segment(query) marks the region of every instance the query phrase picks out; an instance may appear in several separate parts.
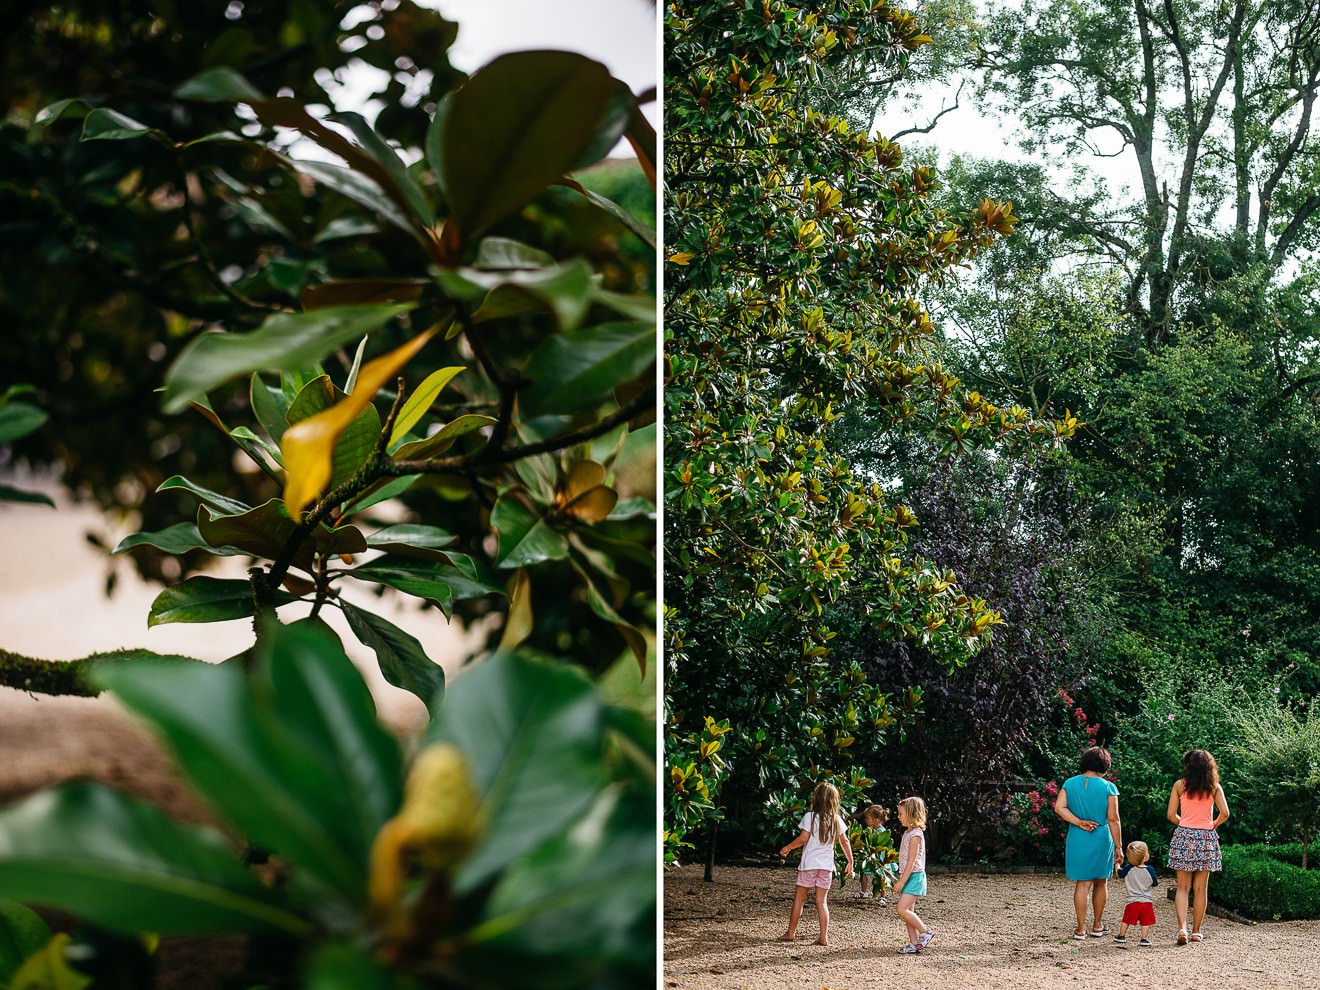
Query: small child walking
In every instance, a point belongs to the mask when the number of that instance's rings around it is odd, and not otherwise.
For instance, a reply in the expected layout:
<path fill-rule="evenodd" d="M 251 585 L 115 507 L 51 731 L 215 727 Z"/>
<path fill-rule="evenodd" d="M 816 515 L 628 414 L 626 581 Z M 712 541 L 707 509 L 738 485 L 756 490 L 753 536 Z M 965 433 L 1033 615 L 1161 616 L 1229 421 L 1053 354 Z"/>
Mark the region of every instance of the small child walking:
<path fill-rule="evenodd" d="M 1155 869 L 1149 864 L 1150 854 L 1147 844 L 1140 841 L 1132 841 L 1126 848 L 1126 862 L 1118 871 L 1117 876 L 1124 881 L 1127 892 L 1127 903 L 1121 921 L 1119 933 L 1114 936 L 1114 941 L 1121 945 L 1127 942 L 1127 931 L 1132 924 L 1140 927 L 1140 946 L 1151 946 L 1147 931 L 1157 923 L 1153 906 L 1153 888 L 1159 885 Z"/>
<path fill-rule="evenodd" d="M 888 905 L 884 897 L 884 866 L 869 860 L 863 854 L 859 871 L 859 890 L 854 894 L 854 898 L 869 899 L 874 898 L 882 908 Z M 887 817 L 886 809 L 874 804 L 864 809 L 860 816 L 863 827 L 874 832 L 883 827 Z M 866 850 L 865 836 L 859 836 L 862 851 Z"/>
<path fill-rule="evenodd" d="M 819 934 L 816 944 L 828 945 L 829 914 L 826 896 L 832 886 L 835 863 L 835 844 L 842 844 L 847 861 L 847 877 L 852 877 L 854 864 L 853 854 L 842 819 L 839 814 L 840 798 L 838 791 L 832 784 L 822 782 L 816 785 L 812 798 L 811 810 L 801 819 L 799 836 L 780 850 L 781 861 L 794 849 L 804 847 L 797 875 L 794 901 L 787 930 L 778 940 L 793 941 L 807 894 L 814 889 L 819 925 Z"/>
<path fill-rule="evenodd" d="M 900 875 L 893 888 L 898 896 L 896 912 L 907 928 L 908 942 L 897 949 L 899 954 L 918 954 L 933 938 L 935 933 L 924 923 L 915 910 L 916 898 L 927 895 L 927 884 L 925 871 L 926 847 L 924 830 L 927 822 L 927 808 L 922 798 L 911 795 L 898 803 L 898 819 L 905 830 L 899 846 L 899 861 Z"/>

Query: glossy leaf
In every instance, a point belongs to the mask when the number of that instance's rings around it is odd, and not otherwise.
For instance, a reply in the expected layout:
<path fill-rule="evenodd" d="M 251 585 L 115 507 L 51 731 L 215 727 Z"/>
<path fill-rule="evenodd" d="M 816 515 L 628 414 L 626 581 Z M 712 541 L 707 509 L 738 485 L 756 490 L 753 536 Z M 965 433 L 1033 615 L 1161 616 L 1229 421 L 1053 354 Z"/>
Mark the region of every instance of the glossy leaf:
<path fill-rule="evenodd" d="M 236 377 L 260 370 L 294 370 L 310 366 L 336 349 L 378 329 L 391 319 L 412 308 L 407 304 L 338 307 L 297 314 L 277 314 L 268 318 L 257 330 L 245 334 L 227 333 L 207 333 L 195 339 L 185 348 L 166 376 L 165 412 L 178 412 L 191 400 Z"/>
<path fill-rule="evenodd" d="M 302 990 L 422 990 L 421 985 L 398 969 L 389 967 L 379 962 L 368 952 L 354 945 L 327 944 L 316 950 L 299 985 Z"/>
<path fill-rule="evenodd" d="M 339 306 L 390 303 L 417 303 L 429 281 L 421 279 L 377 278 L 373 279 L 343 279 L 305 288 L 298 299 L 304 310 L 325 309 Z"/>
<path fill-rule="evenodd" d="M 418 228 L 387 196 L 377 183 L 363 175 L 348 168 L 331 163 L 305 159 L 294 159 L 275 155 L 293 170 L 309 177 L 318 183 L 368 210 L 415 238 L 419 236 Z"/>
<path fill-rule="evenodd" d="M 421 189 L 413 179 L 396 151 L 377 134 L 359 113 L 348 111 L 328 115 L 327 120 L 347 127 L 362 146 L 380 165 L 411 211 L 411 215 L 427 228 L 435 223 L 434 212 Z"/>
<path fill-rule="evenodd" d="M 199 508 L 197 528 L 202 537 L 214 546 L 231 546 L 255 556 L 276 560 L 299 528 L 279 499 L 272 499 L 262 505 L 240 515 L 213 517 L 205 507 Z M 313 546 L 324 555 L 360 553 L 367 549 L 366 539 L 360 530 L 352 526 L 343 525 L 332 529 L 322 524 L 315 528 L 295 555 L 294 562 L 305 567 L 310 565 Z"/>
<path fill-rule="evenodd" d="M 13 975 L 28 957 L 40 950 L 50 940 L 51 930 L 43 920 L 27 907 L 12 901 L 0 901 L 0 986 L 8 986 Z"/>
<path fill-rule="evenodd" d="M 437 527 L 404 523 L 383 528 L 369 535 L 366 539 L 368 548 L 392 552 L 400 556 L 449 561 L 449 556 L 442 551 L 456 542 L 457 537 Z"/>
<path fill-rule="evenodd" d="M 378 772 L 373 760 L 360 767 L 341 765 L 339 745 L 329 750 L 308 741 L 322 731 L 317 722 L 306 720 L 308 698 L 286 699 L 275 690 L 256 688 L 252 677 L 237 664 L 106 664 L 94 670 L 95 681 L 113 692 L 125 706 L 150 722 L 163 737 L 192 785 L 251 842 L 277 854 L 298 870 L 304 890 L 317 890 L 329 907 L 353 908 L 363 902 L 368 847 L 363 845 L 361 810 L 350 806 L 344 775 Z M 270 652 L 286 649 L 287 628 L 273 623 L 265 626 L 257 678 L 269 679 Z M 360 731 L 355 725 L 336 726 L 347 735 Z M 324 663 L 339 663 L 332 651 L 326 651 Z M 301 649 L 290 662 L 304 662 Z"/>
<path fill-rule="evenodd" d="M 167 479 L 158 486 L 157 493 L 171 489 L 182 489 L 190 492 L 198 497 L 202 503 L 225 515 L 232 515 L 247 512 L 251 507 L 240 501 L 202 487 L 181 476 L 176 475 Z"/>
<path fill-rule="evenodd" d="M 488 271 L 539 270 L 555 266 L 555 259 L 549 253 L 518 241 L 507 238 L 491 236 L 482 239 L 478 245 L 476 257 L 473 262 L 473 268 Z"/>
<path fill-rule="evenodd" d="M 259 374 L 253 374 L 250 382 L 249 395 L 252 410 L 262 427 L 275 443 L 279 442 L 287 425 L 285 417 L 288 410 L 288 401 L 284 397 L 282 389 L 266 385 Z"/>
<path fill-rule="evenodd" d="M 462 366 L 440 368 L 426 378 L 409 397 L 400 410 L 389 440 L 390 445 L 397 443 L 427 412 L 445 386 L 457 375 L 466 369 Z"/>
<path fill-rule="evenodd" d="M 599 129 L 618 91 L 605 66 L 574 53 L 542 51 L 504 54 L 476 72 L 448 101 L 434 164 L 452 210 L 449 223 L 456 225 L 461 239 L 470 239 L 493 222 L 525 205 L 578 164 L 597 140 Z"/>
<path fill-rule="evenodd" d="M 380 827 L 396 813 L 402 797 L 402 758 L 397 740 L 380 723 L 370 691 L 333 632 L 323 624 L 308 620 L 268 629 L 260 649 L 259 676 L 268 677 L 279 723 L 297 735 L 337 779 L 342 795 L 341 813 L 352 830 L 354 856 L 366 856 Z"/>
<path fill-rule="evenodd" d="M 367 364 L 360 373 L 355 391 L 330 408 L 290 426 L 282 440 L 281 448 L 285 461 L 286 478 L 284 500 L 291 514 L 297 516 L 332 480 L 336 444 L 344 430 L 366 409 L 380 389 L 431 339 L 435 331 L 431 330 L 418 335 L 403 345 Z"/>
<path fill-rule="evenodd" d="M 238 72 L 226 66 L 204 70 L 175 88 L 174 94 L 177 98 L 202 102 L 250 102 L 264 98 L 262 94 Z"/>
<path fill-rule="evenodd" d="M 532 353 L 523 375 L 533 383 L 522 395 L 523 410 L 526 416 L 576 413 L 590 408 L 609 397 L 616 387 L 641 375 L 655 360 L 655 331 L 645 323 L 625 322 L 600 324 L 575 332 L 550 336 Z"/>
<path fill-rule="evenodd" d="M 458 417 L 427 438 L 402 444 L 392 453 L 395 460 L 425 459 L 438 456 L 448 450 L 460 436 L 492 425 L 498 421 L 490 416 L 476 414 L 468 414 Z"/>
<path fill-rule="evenodd" d="M 592 685 L 580 671 L 567 665 L 502 654 L 474 668 L 454 681 L 425 742 L 452 742 L 467 756 L 474 786 L 483 797 L 480 812 L 486 821 L 482 842 L 460 869 L 454 883 L 459 892 L 472 890 L 551 837 L 562 833 L 593 804 L 602 784 L 603 709 Z"/>
<path fill-rule="evenodd" d="M 145 137 L 153 133 L 151 128 L 115 110 L 106 108 L 95 108 L 85 117 L 81 137 L 82 141 L 101 140 L 127 140 Z"/>
<path fill-rule="evenodd" d="M 497 530 L 499 539 L 496 563 L 501 568 L 523 567 L 549 560 L 564 559 L 568 553 L 567 543 L 564 537 L 548 525 L 544 519 L 525 506 L 513 494 L 505 494 L 499 498 L 491 514 L 491 524 Z"/>
<path fill-rule="evenodd" d="M 117 793 L 97 783 L 83 781 L 42 792 L 0 813 L 0 896 L 69 911 L 86 920 L 118 932 L 154 931 L 163 934 L 278 930 L 303 935 L 310 926 L 284 906 L 278 893 L 266 887 L 240 863 L 236 852 L 215 830 L 176 823 L 150 804 Z M 198 664 L 159 668 L 181 673 L 219 669 Z"/>
<path fill-rule="evenodd" d="M 224 621 L 253 616 L 255 608 L 251 583 L 245 580 L 215 578 L 202 575 L 193 577 L 162 591 L 153 602 L 148 615 L 148 627 L 169 623 L 200 623 Z M 295 599 L 283 592 L 276 592 L 276 605 L 285 604 Z"/>
<path fill-rule="evenodd" d="M 193 550 L 202 549 L 217 556 L 231 556 L 241 554 L 242 550 L 231 546 L 213 545 L 203 538 L 196 524 L 189 522 L 181 522 L 155 532 L 142 531 L 123 538 L 112 551 L 112 555 L 118 555 L 140 546 L 151 546 L 174 555 L 181 555 Z"/>
<path fill-rule="evenodd" d="M 48 419 L 48 414 L 37 407 L 23 402 L 8 401 L 0 405 L 0 444 L 9 443 L 33 432 L 44 424 Z"/>
<path fill-rule="evenodd" d="M 390 684 L 414 694 L 431 710 L 441 700 L 445 684 L 444 669 L 428 657 L 419 641 L 410 634 L 379 615 L 351 604 L 341 599 L 339 603 L 354 635 L 375 653 L 381 673 Z"/>
<path fill-rule="evenodd" d="M 589 309 L 592 290 L 592 272 L 589 264 L 580 258 L 550 268 L 490 271 L 473 268 L 440 271 L 436 274 L 439 284 L 453 297 L 470 301 L 483 300 L 472 316 L 477 323 L 509 315 L 544 308 L 554 313 L 561 329 L 571 329 L 579 325 Z"/>
<path fill-rule="evenodd" d="M 642 969 L 653 967 L 654 959 L 643 933 L 654 927 L 656 898 L 654 799 L 639 788 L 606 793 L 578 826 L 514 862 L 497 885 L 470 937 L 477 948 L 474 959 L 465 960 L 465 967 L 488 965 L 495 959 L 518 960 L 520 971 L 530 974 L 526 985 L 546 988 L 579 986 L 585 975 L 603 962 L 628 962 Z"/>
<path fill-rule="evenodd" d="M 616 219 L 630 231 L 635 234 L 649 247 L 654 250 L 657 244 L 656 232 L 651 228 L 620 205 L 573 180 L 566 180 L 563 184 L 568 188 L 572 189 L 580 194 L 595 206 Z"/>
<path fill-rule="evenodd" d="M 358 496 L 346 507 L 345 514 L 360 512 L 374 505 L 395 497 L 408 489 L 421 480 L 422 475 L 415 474 L 381 480 Z"/>
<path fill-rule="evenodd" d="M 453 570 L 438 562 L 388 555 L 353 569 L 350 574 L 356 578 L 384 585 L 431 602 L 439 607 L 448 615 L 452 608 L 455 594 L 447 577 Z"/>

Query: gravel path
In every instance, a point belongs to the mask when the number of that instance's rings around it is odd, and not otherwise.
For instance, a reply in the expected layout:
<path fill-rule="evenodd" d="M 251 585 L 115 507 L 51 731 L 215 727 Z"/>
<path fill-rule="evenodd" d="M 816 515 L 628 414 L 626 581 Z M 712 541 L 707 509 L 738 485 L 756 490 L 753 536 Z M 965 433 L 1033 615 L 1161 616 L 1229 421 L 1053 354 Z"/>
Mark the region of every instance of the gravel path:
<path fill-rule="evenodd" d="M 775 990 L 880 988 L 910 990 L 959 990 L 998 987 L 1032 990 L 1061 987 L 1183 988 L 1190 985 L 1214 986 L 1219 990 L 1320 990 L 1320 921 L 1250 925 L 1207 916 L 1203 943 L 1178 948 L 1171 941 L 1177 927 L 1172 903 L 1159 896 L 1153 947 L 1117 946 L 1110 940 L 1072 941 L 1071 885 L 1062 876 L 935 874 L 918 910 L 938 936 L 920 956 L 900 957 L 894 951 L 904 937 L 901 923 L 890 908 L 851 899 L 852 887 L 831 893 L 830 947 L 813 945 L 818 929 L 813 905 L 807 904 L 794 944 L 774 941 L 786 926 L 795 875 L 793 868 L 718 867 L 713 885 L 702 882 L 702 867 L 689 865 L 664 874 L 664 987 Z M 1121 884 L 1112 883 L 1106 921 L 1115 928 L 1124 899 Z"/>

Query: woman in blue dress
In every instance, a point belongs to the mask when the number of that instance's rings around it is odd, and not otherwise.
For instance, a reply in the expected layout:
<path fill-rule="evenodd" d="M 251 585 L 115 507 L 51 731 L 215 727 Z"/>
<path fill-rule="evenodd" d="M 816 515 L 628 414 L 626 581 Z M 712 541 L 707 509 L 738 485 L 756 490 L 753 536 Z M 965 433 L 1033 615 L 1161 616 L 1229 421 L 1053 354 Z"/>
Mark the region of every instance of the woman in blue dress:
<path fill-rule="evenodd" d="M 1107 899 L 1107 881 L 1122 862 L 1122 844 L 1117 787 L 1103 776 L 1111 767 L 1111 757 L 1103 747 L 1091 747 L 1082 754 L 1078 774 L 1065 780 L 1054 805 L 1055 813 L 1069 824 L 1065 849 L 1066 877 L 1074 882 L 1074 904 L 1076 915 L 1074 939 L 1084 941 L 1087 936 L 1102 938 L 1109 932 L 1102 922 Z M 1089 930 L 1086 925 L 1088 901 L 1093 911 L 1093 925 Z"/>

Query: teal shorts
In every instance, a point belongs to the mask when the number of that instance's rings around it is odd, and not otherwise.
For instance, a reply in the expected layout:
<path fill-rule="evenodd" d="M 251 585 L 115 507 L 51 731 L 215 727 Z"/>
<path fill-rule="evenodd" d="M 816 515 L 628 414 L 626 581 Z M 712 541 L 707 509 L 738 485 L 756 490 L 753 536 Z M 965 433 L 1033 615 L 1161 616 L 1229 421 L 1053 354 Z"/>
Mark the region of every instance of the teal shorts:
<path fill-rule="evenodd" d="M 900 893 L 918 896 L 927 896 L 927 883 L 925 871 L 914 871 L 909 877 L 906 883 Z"/>

